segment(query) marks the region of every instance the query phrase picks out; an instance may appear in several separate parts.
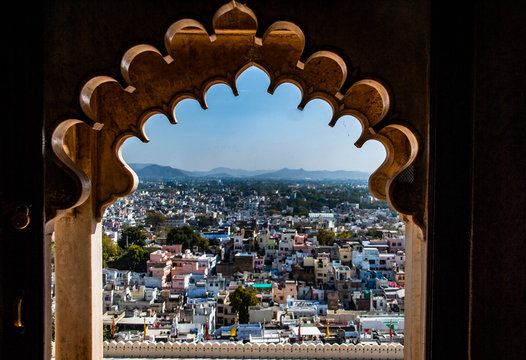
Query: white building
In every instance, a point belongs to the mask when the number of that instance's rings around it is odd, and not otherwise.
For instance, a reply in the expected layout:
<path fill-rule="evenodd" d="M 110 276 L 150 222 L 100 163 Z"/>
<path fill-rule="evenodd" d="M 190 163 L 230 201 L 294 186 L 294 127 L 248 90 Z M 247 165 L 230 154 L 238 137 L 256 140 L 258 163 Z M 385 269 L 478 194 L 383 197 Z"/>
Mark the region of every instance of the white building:
<path fill-rule="evenodd" d="M 277 248 L 281 251 L 287 251 L 289 252 L 293 250 L 294 245 L 294 241 L 297 234 L 297 231 L 293 229 L 287 229 L 282 232 L 280 236 L 279 247 Z"/>
<path fill-rule="evenodd" d="M 379 269 L 380 260 L 380 256 L 379 252 L 377 248 L 369 248 L 367 247 L 362 249 L 358 248 L 352 252 L 352 262 L 355 267 L 360 268 L 366 270 L 374 270 Z"/>

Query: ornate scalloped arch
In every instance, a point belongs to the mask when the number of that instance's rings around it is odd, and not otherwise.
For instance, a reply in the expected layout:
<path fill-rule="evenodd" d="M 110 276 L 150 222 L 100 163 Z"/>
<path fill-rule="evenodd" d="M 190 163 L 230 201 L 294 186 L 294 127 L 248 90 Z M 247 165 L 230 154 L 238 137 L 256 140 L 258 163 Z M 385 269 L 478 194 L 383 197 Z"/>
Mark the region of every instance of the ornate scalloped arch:
<path fill-rule="evenodd" d="M 389 89 L 377 79 L 360 79 L 355 81 L 346 89 L 341 89 L 347 77 L 347 66 L 341 57 L 330 51 L 319 51 L 309 56 L 305 62 L 299 61 L 305 47 L 305 37 L 301 29 L 291 22 L 278 21 L 269 26 L 261 38 L 256 37 L 257 17 L 247 6 L 232 1 L 222 6 L 212 18 L 214 33 L 209 35 L 203 25 L 193 19 L 182 19 L 171 25 L 165 33 L 166 54 L 149 45 L 135 45 L 124 54 L 120 66 L 123 77 L 127 83 L 124 87 L 115 79 L 104 76 L 95 77 L 85 84 L 79 97 L 82 111 L 93 121 L 96 138 L 91 155 L 91 164 L 96 170 L 91 179 L 91 187 L 85 186 L 75 205 L 86 198 L 86 192 L 90 190 L 96 209 L 96 216 L 100 221 L 106 208 L 118 198 L 132 193 L 138 185 L 137 175 L 124 163 L 120 153 L 123 142 L 128 137 L 135 136 L 147 143 L 144 126 L 148 118 L 155 113 L 165 114 L 173 124 L 177 123 L 174 112 L 176 106 L 181 100 L 189 98 L 197 100 L 203 109 L 207 108 L 205 94 L 211 86 L 218 83 L 228 84 L 237 96 L 236 79 L 249 66 L 256 65 L 270 77 L 268 92 L 272 94 L 281 83 L 290 82 L 298 86 L 303 96 L 298 107 L 302 109 L 311 99 L 323 99 L 333 108 L 333 117 L 329 125 L 333 127 L 341 116 L 352 115 L 361 122 L 362 132 L 355 145 L 360 148 L 367 140 L 378 140 L 385 146 L 387 155 L 385 161 L 369 178 L 370 192 L 377 198 L 388 201 L 393 208 L 419 224 L 423 224 L 423 196 L 408 197 L 407 192 L 423 190 L 415 184 L 413 163 L 420 146 L 416 132 L 401 122 L 387 119 L 391 103 Z M 53 151 L 78 177 L 86 185 L 86 176 L 75 164 L 68 160 L 62 146 L 54 146 Z M 70 120 L 53 133 L 53 144 L 61 144 L 65 131 L 76 122 Z"/>

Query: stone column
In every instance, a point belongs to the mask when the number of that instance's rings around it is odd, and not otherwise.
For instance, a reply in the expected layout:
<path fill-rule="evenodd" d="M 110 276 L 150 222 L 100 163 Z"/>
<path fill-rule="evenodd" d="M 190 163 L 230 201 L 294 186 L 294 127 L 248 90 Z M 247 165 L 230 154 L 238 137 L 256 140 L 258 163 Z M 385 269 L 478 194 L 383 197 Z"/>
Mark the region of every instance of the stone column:
<path fill-rule="evenodd" d="M 56 323 L 55 332 L 55 352 L 57 360 L 76 359 L 103 359 L 102 301 L 102 228 L 101 223 L 94 220 L 92 202 L 88 201 L 76 208 L 70 211 L 55 224 L 55 319 Z"/>
<path fill-rule="evenodd" d="M 409 360 L 419 360 L 425 358 L 425 346 L 426 326 L 425 322 L 426 282 L 426 267 L 427 259 L 426 244 L 421 229 L 410 220 L 406 222 L 405 240 L 406 244 L 406 253 L 405 270 L 406 278 L 405 287 L 404 334 L 405 338 L 404 345 L 404 359 Z"/>

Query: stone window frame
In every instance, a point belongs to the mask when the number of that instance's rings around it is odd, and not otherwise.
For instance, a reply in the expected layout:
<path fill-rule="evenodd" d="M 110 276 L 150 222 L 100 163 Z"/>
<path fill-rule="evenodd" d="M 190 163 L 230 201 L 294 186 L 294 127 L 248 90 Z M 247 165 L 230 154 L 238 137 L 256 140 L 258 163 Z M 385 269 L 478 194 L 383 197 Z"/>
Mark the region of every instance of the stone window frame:
<path fill-rule="evenodd" d="M 102 290 L 96 287 L 102 277 L 101 250 L 101 220 L 106 208 L 119 198 L 132 193 L 138 185 L 137 175 L 124 163 L 121 154 L 121 146 L 127 138 L 135 136 L 147 143 L 144 124 L 154 114 L 165 114 L 171 123 L 176 124 L 175 107 L 181 100 L 193 98 L 206 110 L 205 94 L 212 85 L 220 83 L 229 85 L 237 96 L 236 79 L 248 66 L 256 66 L 265 72 L 270 79 L 269 94 L 286 81 L 297 86 L 302 94 L 299 110 L 313 99 L 324 99 L 333 109 L 333 117 L 329 125 L 333 127 L 341 116 L 352 115 L 362 124 L 362 133 L 355 145 L 360 148 L 367 140 L 377 140 L 384 145 L 387 155 L 385 161 L 369 178 L 369 188 L 374 197 L 386 201 L 401 214 L 406 224 L 406 290 L 409 300 L 405 307 L 406 326 L 405 359 L 423 359 L 425 347 L 426 248 L 425 244 L 427 169 L 428 162 L 421 139 L 413 128 L 402 120 L 391 117 L 391 94 L 388 86 L 378 79 L 356 76 L 349 81 L 345 61 L 333 51 L 318 51 L 301 62 L 306 39 L 301 29 L 291 22 L 277 21 L 269 26 L 261 38 L 256 37 L 257 17 L 247 6 L 232 1 L 219 8 L 212 20 L 214 34 L 209 35 L 203 25 L 193 19 L 183 19 L 171 24 L 165 35 L 166 56 L 150 45 L 137 45 L 126 51 L 121 62 L 121 72 L 128 86 L 123 86 L 110 77 L 98 76 L 88 81 L 82 89 L 79 100 L 83 111 L 90 121 L 70 119 L 58 123 L 52 131 L 51 149 L 61 167 L 70 173 L 79 192 L 63 199 L 52 197 L 46 198 L 46 222 L 48 234 L 53 234 L 56 247 L 56 356 L 102 358 Z M 72 296 L 66 289 L 70 281 L 76 281 L 84 289 Z M 90 269 L 79 274 L 71 270 L 73 266 Z M 77 335 L 75 344 L 70 341 L 72 334 Z M 200 53 L 197 59 L 192 51 Z"/>

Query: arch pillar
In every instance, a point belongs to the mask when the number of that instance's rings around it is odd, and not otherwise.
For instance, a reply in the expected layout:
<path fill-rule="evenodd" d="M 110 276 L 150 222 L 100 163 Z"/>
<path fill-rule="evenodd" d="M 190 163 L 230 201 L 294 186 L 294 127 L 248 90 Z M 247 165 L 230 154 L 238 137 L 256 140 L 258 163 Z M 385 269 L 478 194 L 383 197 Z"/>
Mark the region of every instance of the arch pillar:
<path fill-rule="evenodd" d="M 55 315 L 56 326 L 55 331 L 55 359 L 59 360 L 76 359 L 101 359 L 103 355 L 102 287 L 102 226 L 101 222 L 94 221 L 92 209 L 89 201 L 70 211 L 55 224 Z"/>
<path fill-rule="evenodd" d="M 55 264 L 55 359 L 59 360 L 80 359 L 103 359 L 102 282 L 102 225 L 100 219 L 96 216 L 97 211 L 91 194 L 83 203 L 76 207 L 68 210 L 54 224 Z M 97 177 L 96 166 L 89 155 L 94 148 L 96 134 L 90 129 L 83 125 L 73 127 L 71 135 L 66 143 L 67 147 L 84 173 L 91 177 Z"/>
<path fill-rule="evenodd" d="M 406 219 L 405 235 L 406 253 L 405 272 L 406 276 L 404 306 L 404 359 L 409 360 L 416 360 L 425 359 L 425 333 L 426 295 L 427 243 L 424 239 L 423 231 L 410 219 Z"/>

